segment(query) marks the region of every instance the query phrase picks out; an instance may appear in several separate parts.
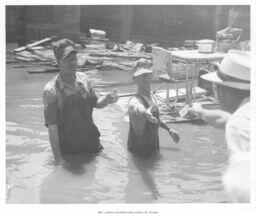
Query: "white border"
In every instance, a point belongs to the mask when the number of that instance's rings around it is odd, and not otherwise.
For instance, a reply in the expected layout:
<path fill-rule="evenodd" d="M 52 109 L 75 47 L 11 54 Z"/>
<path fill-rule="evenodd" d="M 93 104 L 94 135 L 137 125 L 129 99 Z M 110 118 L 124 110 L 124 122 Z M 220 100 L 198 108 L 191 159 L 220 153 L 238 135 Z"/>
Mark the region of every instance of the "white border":
<path fill-rule="evenodd" d="M 25 5 L 29 4 L 38 5 L 48 4 L 55 5 L 60 4 L 65 5 L 69 5 L 73 4 L 77 5 L 88 4 L 144 4 L 188 4 L 207 5 L 211 4 L 220 5 L 226 4 L 231 5 L 240 4 L 242 5 L 251 4 L 251 29 L 252 35 L 251 39 L 252 51 L 254 54 L 252 62 L 252 93 L 251 97 L 252 103 L 252 119 L 251 146 L 252 152 L 251 159 L 252 163 L 251 168 L 253 184 L 252 185 L 252 191 L 256 191 L 256 185 L 255 187 L 256 177 L 255 159 L 256 151 L 255 143 L 256 137 L 255 127 L 256 123 L 256 113 L 255 104 L 256 98 L 255 94 L 256 90 L 255 83 L 256 78 L 255 61 L 256 63 L 255 55 L 256 51 L 255 47 L 256 5 L 254 1 L 239 0 L 227 1 L 222 0 L 194 1 L 183 0 L 175 1 L 167 1 L 160 0 L 156 1 L 148 0 L 127 1 L 121 0 L 117 1 L 91 0 L 82 1 L 76 0 L 61 0 L 55 1 L 43 0 L 37 1 L 27 0 L 20 1 L 8 0 L 10 1 L 5 0 L 0 3 L 0 19 L 1 29 L 0 27 L 1 37 L 0 50 L 2 50 L 2 55 L 0 55 L 1 63 L 1 85 L 0 122 L 0 135 L 1 139 L 0 144 L 0 183 L 1 187 L 0 194 L 0 213 L 3 214 L 38 214 L 59 213 L 63 214 L 78 213 L 87 215 L 96 214 L 100 211 L 110 212 L 113 211 L 127 211 L 126 215 L 130 211 L 134 212 L 138 211 L 159 212 L 156 214 L 179 214 L 215 214 L 236 214 L 240 215 L 255 214 L 256 210 L 256 193 L 252 192 L 252 204 L 108 204 L 60 205 L 44 205 L 40 204 L 36 205 L 11 205 L 5 204 L 5 122 L 5 5 L 17 5 L 21 4 Z"/>

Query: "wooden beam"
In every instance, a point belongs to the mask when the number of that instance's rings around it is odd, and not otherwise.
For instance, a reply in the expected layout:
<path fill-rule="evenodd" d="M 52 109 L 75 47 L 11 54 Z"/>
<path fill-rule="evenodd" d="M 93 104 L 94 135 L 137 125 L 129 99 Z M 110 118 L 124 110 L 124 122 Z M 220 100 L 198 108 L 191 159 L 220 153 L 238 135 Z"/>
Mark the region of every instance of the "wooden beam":
<path fill-rule="evenodd" d="M 29 44 L 25 46 L 14 49 L 14 52 L 17 53 L 24 51 L 30 48 L 44 44 L 53 40 L 58 36 L 54 36 L 52 37 L 43 39 L 33 43 Z"/>

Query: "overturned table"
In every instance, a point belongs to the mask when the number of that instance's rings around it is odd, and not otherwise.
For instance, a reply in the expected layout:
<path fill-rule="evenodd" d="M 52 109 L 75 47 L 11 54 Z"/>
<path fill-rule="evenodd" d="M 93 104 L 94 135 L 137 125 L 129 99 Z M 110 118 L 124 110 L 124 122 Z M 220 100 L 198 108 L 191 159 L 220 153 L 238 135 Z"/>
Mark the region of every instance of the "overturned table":
<path fill-rule="evenodd" d="M 197 50 L 181 50 L 177 51 L 171 51 L 171 60 L 178 62 L 182 64 L 186 65 L 186 103 L 191 103 L 194 92 L 195 88 L 195 82 L 198 75 L 198 72 L 200 68 L 200 65 L 206 65 L 212 62 L 219 62 L 223 59 L 226 54 L 217 52 L 211 53 L 201 53 Z M 190 70 L 191 67 L 195 69 Z"/>

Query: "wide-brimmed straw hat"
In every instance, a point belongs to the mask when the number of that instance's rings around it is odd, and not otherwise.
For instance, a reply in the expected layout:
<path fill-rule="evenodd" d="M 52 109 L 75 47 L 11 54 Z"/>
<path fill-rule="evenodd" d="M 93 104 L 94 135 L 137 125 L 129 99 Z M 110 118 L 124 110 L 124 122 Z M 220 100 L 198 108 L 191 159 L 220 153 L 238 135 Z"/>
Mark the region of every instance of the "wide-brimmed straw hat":
<path fill-rule="evenodd" d="M 153 72 L 151 68 L 152 64 L 152 62 L 148 60 L 144 59 L 142 59 L 138 60 L 135 64 L 135 65 L 133 69 L 134 72 L 133 77 L 138 77 L 144 74 L 152 74 Z"/>
<path fill-rule="evenodd" d="M 219 85 L 225 86 L 242 90 L 250 90 L 250 54 L 247 52 L 245 52 L 237 50 L 230 50 L 224 58 L 220 64 L 217 64 L 217 70 L 201 76 L 201 78 Z"/>

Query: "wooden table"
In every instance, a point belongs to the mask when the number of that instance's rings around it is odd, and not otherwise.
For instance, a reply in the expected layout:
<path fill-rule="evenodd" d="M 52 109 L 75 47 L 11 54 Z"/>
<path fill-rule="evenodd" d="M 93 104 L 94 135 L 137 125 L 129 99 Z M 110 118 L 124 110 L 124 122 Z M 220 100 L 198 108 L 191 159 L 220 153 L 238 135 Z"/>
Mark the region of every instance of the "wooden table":
<path fill-rule="evenodd" d="M 218 62 L 222 60 L 225 56 L 227 54 L 218 52 L 210 53 L 201 53 L 200 54 L 198 50 L 181 50 L 177 51 L 171 51 L 171 59 L 178 62 L 186 65 L 186 103 L 191 103 L 195 85 L 195 81 L 198 74 L 199 68 L 199 66 L 203 64 L 207 64 L 211 62 Z M 194 70 L 191 71 L 193 72 L 189 72 L 189 68 L 191 67 L 194 66 Z M 189 81 L 189 77 L 190 79 L 192 81 Z"/>

